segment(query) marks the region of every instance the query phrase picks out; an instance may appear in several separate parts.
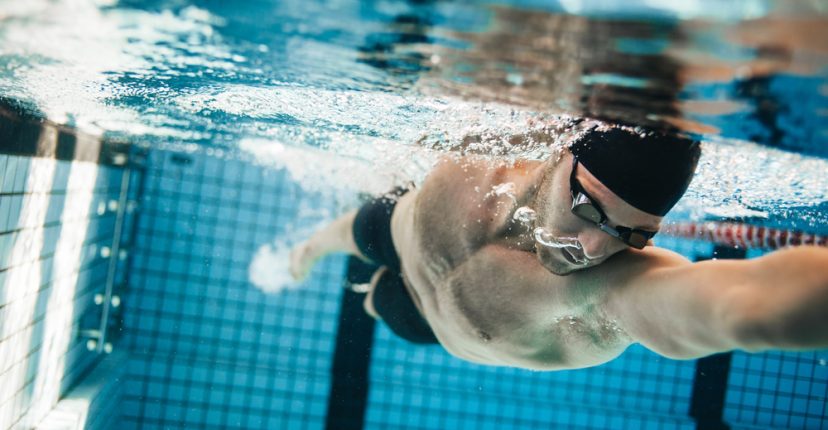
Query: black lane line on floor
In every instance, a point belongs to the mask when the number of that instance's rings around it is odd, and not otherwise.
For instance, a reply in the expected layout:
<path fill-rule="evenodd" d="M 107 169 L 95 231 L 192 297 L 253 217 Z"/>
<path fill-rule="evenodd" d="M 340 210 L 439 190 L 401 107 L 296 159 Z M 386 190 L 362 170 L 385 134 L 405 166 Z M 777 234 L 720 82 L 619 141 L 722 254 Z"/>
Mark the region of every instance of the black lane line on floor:
<path fill-rule="evenodd" d="M 368 397 L 370 356 L 373 339 L 375 320 L 366 314 L 363 308 L 363 302 L 365 295 L 346 289 L 341 304 L 332 369 L 332 377 L 325 428 L 329 430 L 348 429 L 363 429 Z M 352 257 L 348 260 L 347 282 L 351 284 L 368 283 L 376 267 Z"/>
<path fill-rule="evenodd" d="M 704 430 L 726 430 L 730 428 L 724 421 L 723 414 L 732 353 L 728 352 L 709 356 L 696 361 L 695 375 L 690 405 L 689 415 L 695 419 L 697 429 Z M 713 251 L 712 259 L 744 259 L 746 254 L 745 249 L 740 249 L 718 246 Z M 698 262 L 709 258 L 697 258 Z"/>

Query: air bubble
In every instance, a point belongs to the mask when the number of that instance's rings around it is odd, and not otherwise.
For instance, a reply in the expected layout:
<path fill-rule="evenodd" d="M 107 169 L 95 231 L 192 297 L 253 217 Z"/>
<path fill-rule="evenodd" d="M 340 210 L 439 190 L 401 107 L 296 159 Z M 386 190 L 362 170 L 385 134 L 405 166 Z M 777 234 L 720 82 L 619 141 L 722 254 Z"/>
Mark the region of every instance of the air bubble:
<path fill-rule="evenodd" d="M 514 214 L 513 219 L 518 221 L 528 226 L 530 226 L 534 223 L 537 218 L 536 212 L 532 209 L 528 207 L 524 206 L 517 209 Z"/>
<path fill-rule="evenodd" d="M 542 227 L 534 228 L 533 234 L 536 241 L 542 245 L 553 248 L 574 248 L 580 250 L 583 248 L 577 238 L 567 237 L 556 237 L 551 233 Z"/>
<path fill-rule="evenodd" d="M 515 202 L 517 201 L 516 194 L 516 187 L 514 183 L 508 182 L 509 183 L 504 183 L 496 185 L 492 188 L 492 193 L 496 196 L 500 196 L 504 195 L 510 198 Z"/>

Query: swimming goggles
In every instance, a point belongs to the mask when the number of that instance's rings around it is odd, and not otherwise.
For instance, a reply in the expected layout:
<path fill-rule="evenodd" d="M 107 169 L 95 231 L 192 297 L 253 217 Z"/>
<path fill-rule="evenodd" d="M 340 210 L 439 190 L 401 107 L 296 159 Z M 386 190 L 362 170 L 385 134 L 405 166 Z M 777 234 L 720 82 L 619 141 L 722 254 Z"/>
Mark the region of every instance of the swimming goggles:
<path fill-rule="evenodd" d="M 570 191 L 572 198 L 572 203 L 571 212 L 578 217 L 596 225 L 601 230 L 613 237 L 636 249 L 643 249 L 651 238 L 656 235 L 657 232 L 638 229 L 622 226 L 613 227 L 608 225 L 608 219 L 605 213 L 595 201 L 584 189 L 576 178 L 576 170 L 578 163 L 577 157 L 573 157 L 573 161 L 572 170 L 570 178 Z"/>

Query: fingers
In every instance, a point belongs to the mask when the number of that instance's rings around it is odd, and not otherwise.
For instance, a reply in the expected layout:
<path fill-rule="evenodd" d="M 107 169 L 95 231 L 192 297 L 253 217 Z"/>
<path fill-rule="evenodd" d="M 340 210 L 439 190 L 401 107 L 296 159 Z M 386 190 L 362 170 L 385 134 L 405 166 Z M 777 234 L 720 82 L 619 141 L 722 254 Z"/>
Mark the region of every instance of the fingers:
<path fill-rule="evenodd" d="M 312 265 L 307 252 L 308 248 L 307 243 L 302 243 L 292 249 L 290 255 L 290 260 L 289 271 L 294 280 L 301 281 L 306 278 Z"/>

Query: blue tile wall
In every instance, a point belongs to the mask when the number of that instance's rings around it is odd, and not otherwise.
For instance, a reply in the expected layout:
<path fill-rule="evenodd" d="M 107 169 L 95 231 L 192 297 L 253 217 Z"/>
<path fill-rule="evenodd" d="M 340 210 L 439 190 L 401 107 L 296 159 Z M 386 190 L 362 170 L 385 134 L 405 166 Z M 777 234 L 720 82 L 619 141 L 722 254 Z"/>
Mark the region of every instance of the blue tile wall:
<path fill-rule="evenodd" d="M 31 427 L 44 418 L 68 388 L 75 384 L 100 358 L 86 349 L 86 340 L 78 332 L 97 321 L 101 309 L 93 302 L 94 295 L 101 292 L 105 284 L 110 262 L 103 249 L 113 246 L 115 211 L 110 209 L 109 202 L 118 199 L 123 170 L 84 162 L 74 162 L 16 156 L 0 155 L 0 329 L 0 428 Z"/>
<path fill-rule="evenodd" d="M 123 425 L 135 428 L 320 428 L 324 422 L 339 302 L 342 292 L 344 257 L 330 257 L 315 267 L 311 279 L 300 287 L 276 293 L 263 293 L 248 281 L 248 267 L 257 249 L 279 237 L 291 237 L 296 229 L 307 229 L 300 216 L 300 202 L 318 208 L 331 205 L 323 196 L 305 192 L 285 178 L 285 173 L 234 160 L 223 160 L 200 154 L 177 154 L 157 150 L 150 155 L 135 243 L 125 310 L 126 335 L 133 354 L 129 369 L 129 382 L 123 404 Z"/>
<path fill-rule="evenodd" d="M 116 429 L 120 422 L 120 406 L 129 354 L 124 348 L 106 356 L 97 364 L 91 372 L 87 374 L 65 394 L 44 420 L 39 423 L 36 428 L 40 430 L 75 429 L 96 430 Z"/>
<path fill-rule="evenodd" d="M 329 383 L 327 375 L 286 370 L 250 362 L 211 362 L 207 360 L 164 359 L 154 355 L 135 354 L 131 359 L 128 370 L 129 385 L 121 408 L 124 426 L 128 428 L 197 428 L 201 429 L 252 428 L 310 428 L 319 427 L 324 418 Z"/>
<path fill-rule="evenodd" d="M 727 393 L 725 413 L 726 421 L 738 427 L 828 429 L 828 423 L 828 354 L 828 350 L 815 352 L 803 353 L 772 352 L 761 354 L 734 353 Z"/>
<path fill-rule="evenodd" d="M 686 417 L 631 411 L 532 397 L 512 397 L 484 390 L 480 391 L 450 390 L 425 386 L 401 386 L 393 383 L 372 381 L 371 389 L 372 397 L 366 429 L 461 429 L 468 428 L 491 429 L 525 429 L 552 428 L 587 429 L 693 429 L 696 425 Z"/>
<path fill-rule="evenodd" d="M 383 325 L 378 330 L 371 365 L 371 388 L 367 421 L 370 428 L 406 426 L 431 429 L 450 428 L 450 423 L 460 421 L 464 427 L 485 427 L 496 417 L 500 428 L 508 423 L 516 428 L 531 428 L 565 426 L 581 426 L 585 428 L 606 428 L 598 416 L 615 417 L 622 429 L 629 421 L 656 422 L 676 428 L 686 428 L 693 423 L 687 415 L 695 362 L 668 360 L 637 346 L 632 347 L 619 358 L 605 365 L 576 371 L 542 372 L 474 365 L 450 356 L 439 347 L 414 347 L 398 339 Z M 598 421 L 581 420 L 580 416 L 593 417 Z"/>

